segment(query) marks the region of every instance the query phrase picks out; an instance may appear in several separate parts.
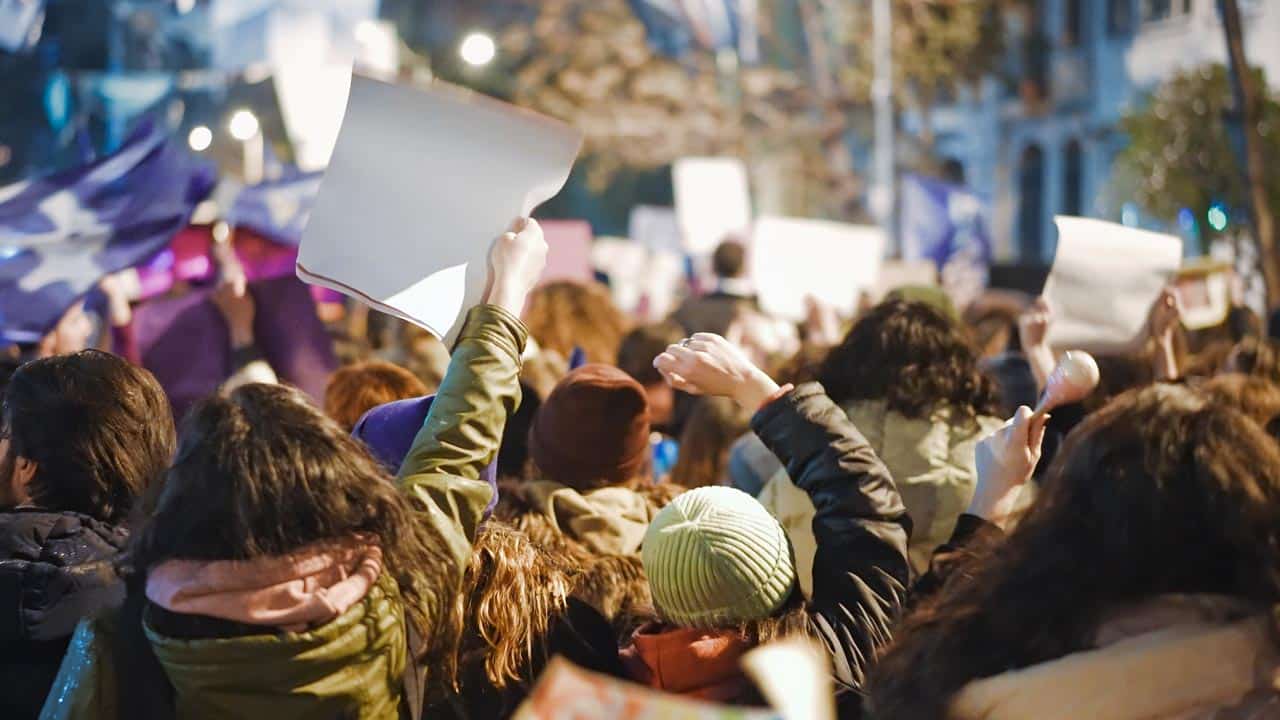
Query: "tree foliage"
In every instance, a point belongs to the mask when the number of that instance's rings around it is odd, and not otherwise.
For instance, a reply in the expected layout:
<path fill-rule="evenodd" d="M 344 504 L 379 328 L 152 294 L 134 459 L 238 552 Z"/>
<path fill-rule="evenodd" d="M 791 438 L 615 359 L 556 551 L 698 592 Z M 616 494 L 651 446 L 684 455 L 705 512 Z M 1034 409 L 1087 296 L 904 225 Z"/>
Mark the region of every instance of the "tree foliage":
<path fill-rule="evenodd" d="M 502 36 L 503 53 L 514 58 L 514 101 L 568 122 L 585 132 L 584 154 L 590 162 L 589 177 L 595 187 L 604 184 L 620 168 L 653 169 L 690 155 L 744 155 L 759 145 L 811 144 L 823 130 L 807 114 L 808 93 L 803 82 L 792 73 L 773 67 L 720 68 L 710 52 L 693 52 L 678 61 L 655 53 L 648 45 L 644 29 L 624 0 L 545 0 L 538 3 L 535 22 L 509 27 Z"/>
<path fill-rule="evenodd" d="M 1204 220 L 1211 205 L 1218 201 L 1235 213 L 1250 207 L 1249 194 L 1237 147 L 1239 134 L 1229 77 L 1223 65 L 1209 65 L 1176 74 L 1154 91 L 1143 108 L 1125 117 L 1121 125 L 1131 141 L 1119 159 L 1123 168 L 1136 178 L 1137 200 L 1153 215 L 1172 222 L 1184 207 L 1192 211 L 1204 236 L 1213 234 Z M 1280 102 L 1270 95 L 1263 105 L 1263 116 L 1258 126 L 1268 167 L 1280 167 Z M 1280 203 L 1280 174 L 1269 175 L 1267 191 L 1274 206 Z M 1253 69 L 1260 88 L 1267 88 L 1262 69 Z"/>

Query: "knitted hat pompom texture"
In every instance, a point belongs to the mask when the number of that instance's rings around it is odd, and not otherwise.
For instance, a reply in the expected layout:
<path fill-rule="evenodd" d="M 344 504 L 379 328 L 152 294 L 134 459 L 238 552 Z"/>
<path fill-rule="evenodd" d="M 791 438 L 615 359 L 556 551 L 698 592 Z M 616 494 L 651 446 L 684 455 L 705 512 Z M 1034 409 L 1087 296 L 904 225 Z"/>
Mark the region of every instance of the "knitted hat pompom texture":
<path fill-rule="evenodd" d="M 785 604 L 797 579 L 790 545 L 781 524 L 753 497 L 734 488 L 714 486 L 694 489 L 677 497 L 655 516 L 648 529 L 642 548 L 642 559 L 656 609 L 665 621 L 684 627 L 708 629 L 768 618 Z"/>

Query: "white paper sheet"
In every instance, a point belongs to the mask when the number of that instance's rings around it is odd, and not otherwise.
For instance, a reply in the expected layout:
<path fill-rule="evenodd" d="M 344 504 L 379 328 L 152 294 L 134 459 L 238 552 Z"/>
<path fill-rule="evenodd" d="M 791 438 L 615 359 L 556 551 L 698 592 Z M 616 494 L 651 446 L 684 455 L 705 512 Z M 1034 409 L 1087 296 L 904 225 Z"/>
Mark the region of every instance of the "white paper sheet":
<path fill-rule="evenodd" d="M 486 257 L 492 243 L 517 217 L 525 216 L 564 186 L 582 140 L 579 132 L 553 120 L 441 82 L 426 89 L 393 85 L 357 75 L 352 78 L 347 110 L 334 152 L 300 247 L 297 270 L 300 279 L 345 293 L 381 311 L 420 326 L 452 344 L 465 312 L 481 300 L 487 271 Z"/>
<path fill-rule="evenodd" d="M 1143 329 L 1151 305 L 1181 264 L 1182 241 L 1175 236 L 1140 230 L 1096 219 L 1059 216 L 1056 220 L 1059 232 L 1056 256 L 1043 293 L 1055 314 L 1048 339 L 1051 346 L 1061 349 L 1113 350 L 1123 348 L 1135 340 Z"/>
<path fill-rule="evenodd" d="M 883 231 L 876 227 L 817 220 L 764 216 L 756 221 L 749 255 L 751 272 L 764 311 L 789 320 L 800 321 L 805 318 L 805 297 L 810 296 L 832 306 L 845 315 L 851 315 L 855 309 L 861 292 L 874 290 L 879 277 L 886 243 Z"/>
<path fill-rule="evenodd" d="M 725 157 L 691 157 L 677 160 L 673 167 L 673 184 L 676 213 L 685 249 L 691 256 L 709 255 L 728 234 L 747 231 L 752 221 L 752 210 L 746 168 L 740 159 Z"/>

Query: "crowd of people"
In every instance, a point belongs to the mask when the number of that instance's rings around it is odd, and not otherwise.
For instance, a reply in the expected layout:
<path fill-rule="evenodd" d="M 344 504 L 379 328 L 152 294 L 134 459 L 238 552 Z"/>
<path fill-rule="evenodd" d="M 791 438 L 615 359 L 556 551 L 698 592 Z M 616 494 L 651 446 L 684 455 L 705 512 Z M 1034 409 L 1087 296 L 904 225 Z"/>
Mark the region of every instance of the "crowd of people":
<path fill-rule="evenodd" d="M 493 244 L 486 292 L 448 353 L 433 337 L 355 308 L 334 337 L 344 363 L 319 399 L 277 382 L 254 349 L 251 302 L 240 288 L 217 295 L 236 349 L 235 376 L 175 421 L 164 389 L 144 367 L 93 348 L 77 317 L 4 366 L 0 423 L 0 664 L 0 716 L 7 718 L 504 718 L 516 712 L 552 658 L 667 693 L 739 707 L 766 704 L 740 663 L 755 646 L 801 637 L 826 650 L 839 718 L 1280 718 L 1280 346 L 1243 306 L 1216 328 L 1186 331 L 1176 292 L 1161 293 L 1133 347 L 1098 354 L 1102 382 L 1085 400 L 1033 413 L 1062 349 L 1049 346 L 1055 311 L 1042 301 L 987 297 L 960 309 L 938 287 L 903 287 L 845 319 L 817 303 L 800 326 L 765 316 L 744 276 L 746 247 L 730 238 L 711 258 L 718 283 L 661 323 L 637 325 L 615 308 L 604 285 L 538 282 L 548 251 L 536 221 L 521 219 Z"/>

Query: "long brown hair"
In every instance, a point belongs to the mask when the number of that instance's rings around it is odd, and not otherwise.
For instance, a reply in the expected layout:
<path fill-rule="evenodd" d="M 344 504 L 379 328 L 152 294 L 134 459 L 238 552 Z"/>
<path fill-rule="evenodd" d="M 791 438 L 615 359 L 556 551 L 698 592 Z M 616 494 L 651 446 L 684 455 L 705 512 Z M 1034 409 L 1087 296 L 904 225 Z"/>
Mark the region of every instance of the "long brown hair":
<path fill-rule="evenodd" d="M 457 590 L 454 567 L 442 540 L 415 516 L 418 512 L 368 451 L 294 389 L 277 385 L 245 385 L 225 397 L 212 396 L 193 408 L 183 424 L 176 457 L 130 543 L 126 557 L 129 568 L 142 573 L 168 559 L 241 560 L 289 554 L 311 544 L 358 535 L 372 538 L 382 549 L 385 568 L 400 589 L 406 616 L 425 638 L 437 638 L 434 628 L 449 619 L 427 615 L 429 607 L 446 616 Z"/>
<path fill-rule="evenodd" d="M 1124 394 L 1077 426 L 1054 461 L 1039 497 L 1006 542 L 982 549 L 946 583 L 938 596 L 927 600 L 897 629 L 895 641 L 872 672 L 868 688 L 875 715 L 893 718 L 946 718 L 953 695 L 973 680 L 1044 662 L 1091 646 L 1093 632 L 1108 612 L 1149 597 L 1169 593 L 1223 593 L 1268 605 L 1280 600 L 1280 448 L 1256 424 L 1231 407 L 1210 403 L 1182 386 L 1159 385 Z"/>
<path fill-rule="evenodd" d="M 724 398 L 712 398 L 704 397 L 697 400 L 680 438 L 679 455 L 671 473 L 671 481 L 685 488 L 692 488 L 710 485 L 727 484 L 728 453 L 730 446 L 748 430 L 750 418 L 731 401 Z"/>

